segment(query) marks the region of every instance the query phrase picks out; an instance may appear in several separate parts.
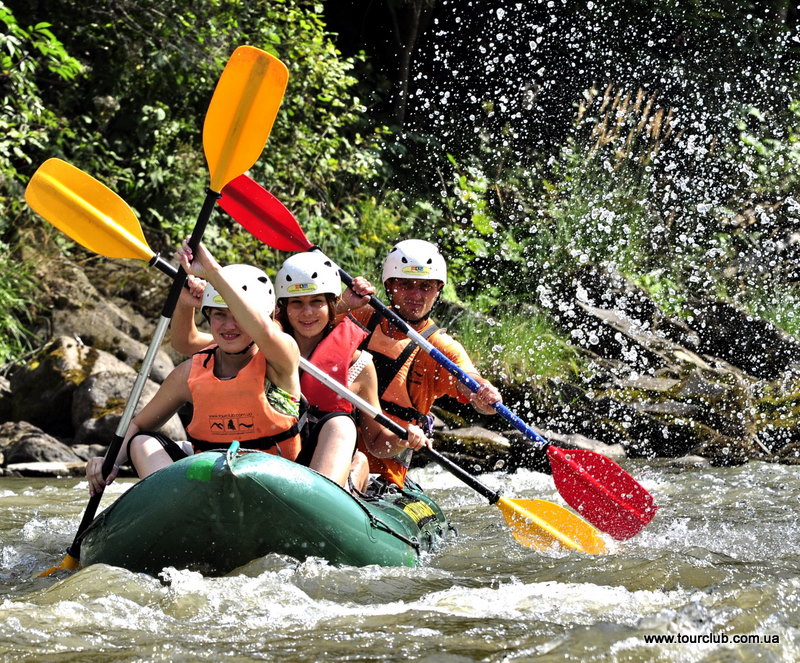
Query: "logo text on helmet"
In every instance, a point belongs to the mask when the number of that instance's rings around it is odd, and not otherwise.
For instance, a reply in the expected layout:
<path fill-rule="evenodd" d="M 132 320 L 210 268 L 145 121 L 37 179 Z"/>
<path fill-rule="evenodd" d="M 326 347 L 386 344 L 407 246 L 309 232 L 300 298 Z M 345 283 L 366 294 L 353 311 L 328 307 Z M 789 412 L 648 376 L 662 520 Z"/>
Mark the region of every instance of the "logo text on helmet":
<path fill-rule="evenodd" d="M 288 294 L 308 294 L 313 292 L 317 290 L 316 284 L 312 283 L 300 283 L 291 285 L 287 289 Z"/>
<path fill-rule="evenodd" d="M 212 300 L 215 304 L 226 305 L 224 300 L 221 295 L 217 294 Z"/>
<path fill-rule="evenodd" d="M 406 274 L 415 275 L 428 275 L 431 273 L 431 269 L 429 267 L 420 265 L 422 266 L 407 266 L 402 268 L 401 272 Z"/>

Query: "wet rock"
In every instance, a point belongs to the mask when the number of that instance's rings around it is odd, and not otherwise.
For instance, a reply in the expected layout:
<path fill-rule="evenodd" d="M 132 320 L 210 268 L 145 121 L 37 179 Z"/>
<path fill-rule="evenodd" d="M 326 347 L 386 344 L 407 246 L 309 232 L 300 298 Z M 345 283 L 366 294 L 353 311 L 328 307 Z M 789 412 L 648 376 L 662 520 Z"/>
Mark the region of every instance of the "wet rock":
<path fill-rule="evenodd" d="M 81 459 L 67 445 L 36 427 L 26 422 L 6 422 L 0 426 L 0 437 L 4 451 L 4 464 L 8 466 L 18 463 L 41 462 L 67 462 L 82 463 Z"/>
<path fill-rule="evenodd" d="M 8 476 L 49 477 L 81 477 L 85 475 L 85 462 L 53 462 L 41 462 L 13 463 L 4 468 L 4 474 Z"/>
<path fill-rule="evenodd" d="M 104 456 L 107 448 L 105 444 L 71 444 L 70 448 L 81 460 L 86 461 L 93 457 Z"/>
<path fill-rule="evenodd" d="M 783 376 L 792 366 L 800 365 L 800 341 L 782 331 L 770 322 L 755 317 L 725 302 L 692 300 L 689 304 L 693 315 L 690 323 L 697 332 L 700 339 L 700 352 L 726 360 L 751 376 L 772 380 Z"/>
<path fill-rule="evenodd" d="M 690 455 L 671 459 L 669 462 L 668 466 L 680 469 L 684 469 L 688 468 L 695 469 L 712 468 L 712 464 L 708 459 L 698 455 Z"/>
<path fill-rule="evenodd" d="M 10 401 L 9 418 L 20 421 L 28 421 L 59 437 L 72 437 L 74 428 L 72 412 L 72 399 L 77 388 L 87 379 L 95 374 L 109 372 L 135 374 L 133 369 L 108 353 L 86 345 L 74 337 L 58 337 L 29 361 L 12 372 L 10 380 L 11 394 L 4 399 Z"/>
<path fill-rule="evenodd" d="M 505 436 L 493 431 L 477 426 L 472 426 L 467 428 L 451 429 L 436 429 L 433 437 L 435 450 L 471 472 L 482 472 L 493 471 L 505 468 L 508 462 L 510 447 L 509 441 Z M 431 461 L 422 453 L 418 453 L 413 456 L 419 466 Z"/>
<path fill-rule="evenodd" d="M 145 355 L 155 327 L 155 319 L 144 327 L 142 316 L 134 312 L 123 300 L 119 300 L 119 305 L 100 293 L 93 283 L 108 287 L 116 280 L 109 277 L 108 270 L 114 270 L 114 264 L 105 259 L 87 263 L 97 278 L 90 280 L 83 269 L 59 256 L 54 256 L 49 262 L 49 270 L 40 270 L 41 284 L 50 312 L 49 316 L 41 322 L 37 335 L 47 338 L 63 336 L 78 337 L 83 344 L 108 352 L 137 370 Z M 173 363 L 165 351 L 158 350 L 151 372 L 151 378 L 160 383 L 172 369 Z M 117 270 L 124 269 L 124 280 L 129 283 L 136 283 L 138 274 L 146 273 L 143 268 L 117 265 Z M 137 291 L 131 291 L 129 302 L 136 302 L 138 295 Z M 161 286 L 166 297 L 167 287 L 162 280 Z"/>
<path fill-rule="evenodd" d="M 90 376 L 75 391 L 72 407 L 72 419 L 75 432 L 75 442 L 83 444 L 108 444 L 114 436 L 136 378 L 136 373 L 131 369 L 123 372 L 105 371 Z M 186 439 L 184 428 L 176 413 L 160 430 L 173 439 Z M 148 380 L 145 385 L 134 412 L 134 416 L 149 402 L 158 390 L 158 385 Z"/>

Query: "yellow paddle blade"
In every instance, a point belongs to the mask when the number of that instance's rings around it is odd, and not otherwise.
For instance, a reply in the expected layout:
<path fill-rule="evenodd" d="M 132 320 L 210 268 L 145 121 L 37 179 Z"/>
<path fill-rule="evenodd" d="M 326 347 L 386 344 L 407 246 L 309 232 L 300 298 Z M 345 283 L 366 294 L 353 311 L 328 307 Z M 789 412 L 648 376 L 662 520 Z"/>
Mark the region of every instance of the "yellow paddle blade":
<path fill-rule="evenodd" d="M 103 184 L 81 170 L 62 160 L 51 158 L 43 163 L 34 174 L 26 188 L 25 199 L 29 206 L 42 217 L 87 249 L 111 258 L 135 258 L 149 261 L 155 254 L 146 243 L 139 223 L 130 207 L 115 193 Z"/>
<path fill-rule="evenodd" d="M 511 529 L 514 538 L 523 545 L 540 550 L 546 549 L 555 544 L 565 548 L 589 554 L 603 554 L 607 552 L 606 545 L 598 530 L 575 514 L 557 504 L 543 500 L 515 499 L 500 497 L 497 503 Z"/>
<path fill-rule="evenodd" d="M 79 564 L 79 559 L 69 554 L 67 554 L 59 565 L 50 568 L 38 574 L 37 577 L 47 577 L 60 570 L 74 570 L 78 568 Z"/>
<path fill-rule="evenodd" d="M 210 189 L 218 194 L 226 184 L 246 171 L 256 162 L 264 148 L 283 97 L 288 80 L 288 70 L 280 60 L 262 50 L 248 46 L 241 46 L 234 51 L 219 79 L 205 119 L 203 131 L 203 143 L 211 178 Z"/>

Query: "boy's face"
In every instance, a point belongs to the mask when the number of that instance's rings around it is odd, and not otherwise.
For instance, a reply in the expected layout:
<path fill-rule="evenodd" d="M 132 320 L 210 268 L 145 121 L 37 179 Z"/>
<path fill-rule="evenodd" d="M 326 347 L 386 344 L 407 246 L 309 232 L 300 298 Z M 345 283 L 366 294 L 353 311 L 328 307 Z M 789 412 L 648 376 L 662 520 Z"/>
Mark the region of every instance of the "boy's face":
<path fill-rule="evenodd" d="M 416 321 L 425 317 L 430 311 L 438 297 L 443 285 L 441 281 L 436 280 L 391 278 L 386 281 L 385 286 L 393 307 L 400 317 L 407 321 Z"/>

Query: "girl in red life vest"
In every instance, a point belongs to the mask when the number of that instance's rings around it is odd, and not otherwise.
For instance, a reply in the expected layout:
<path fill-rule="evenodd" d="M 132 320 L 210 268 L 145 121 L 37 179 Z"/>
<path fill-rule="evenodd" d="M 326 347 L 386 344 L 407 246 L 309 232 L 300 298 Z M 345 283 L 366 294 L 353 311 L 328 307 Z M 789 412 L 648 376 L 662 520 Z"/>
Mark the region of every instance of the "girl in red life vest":
<path fill-rule="evenodd" d="M 247 265 L 230 265 L 222 269 L 201 244 L 194 255 L 185 241 L 179 256 L 185 271 L 208 280 L 203 296 L 203 311 L 209 322 L 214 346 L 177 366 L 166 379 L 153 398 L 132 421 L 112 472 L 105 482 L 102 477 L 102 457 L 92 458 L 86 466 L 91 494 L 100 491 L 116 477 L 118 467 L 129 457 L 141 478 L 197 451 L 228 447 L 233 440 L 239 440 L 243 447 L 258 449 L 294 460 L 301 449 L 298 423 L 300 388 L 298 375 L 299 355 L 297 344 L 271 318 L 275 300 L 271 282 L 263 271 Z M 194 405 L 192 420 L 187 427 L 190 441 L 176 442 L 159 433 L 148 432 L 159 427 L 186 402 Z"/>
<path fill-rule="evenodd" d="M 277 319 L 298 344 L 301 355 L 362 398 L 379 408 L 377 375 L 369 353 L 357 349 L 368 334 L 367 330 L 350 317 L 346 317 L 336 324 L 336 310 L 342 287 L 337 268 L 325 257 L 313 252 L 295 254 L 284 262 L 276 277 L 276 291 L 278 300 Z M 298 460 L 344 486 L 350 476 L 355 488 L 364 491 L 368 478 L 368 464 L 363 452 L 356 453 L 356 445 L 359 434 L 367 449 L 418 449 L 429 443 L 422 430 L 414 424 L 408 427 L 408 440 L 402 440 L 369 417 L 359 416 L 351 404 L 308 374 L 302 373 L 300 380 L 302 393 L 309 403 L 308 421 L 303 431 L 303 448 Z"/>

